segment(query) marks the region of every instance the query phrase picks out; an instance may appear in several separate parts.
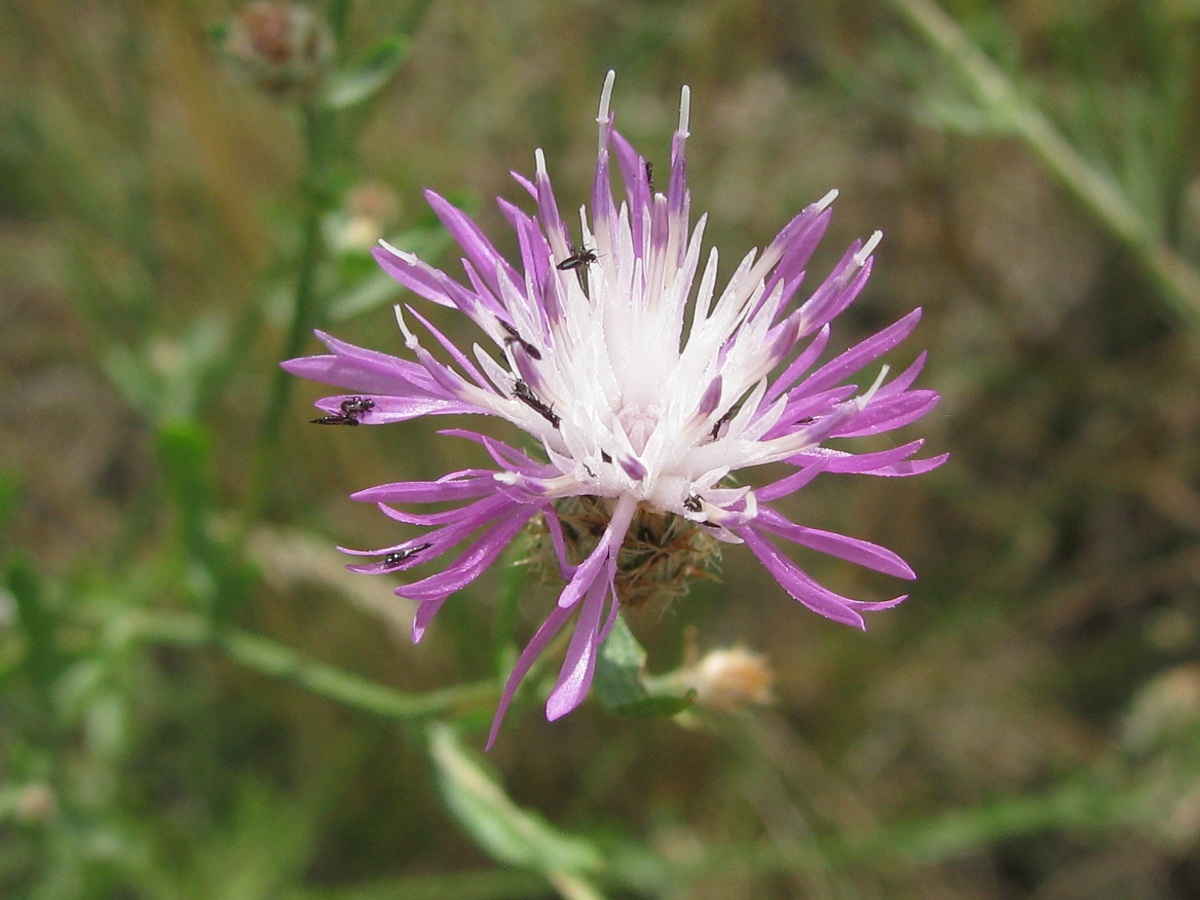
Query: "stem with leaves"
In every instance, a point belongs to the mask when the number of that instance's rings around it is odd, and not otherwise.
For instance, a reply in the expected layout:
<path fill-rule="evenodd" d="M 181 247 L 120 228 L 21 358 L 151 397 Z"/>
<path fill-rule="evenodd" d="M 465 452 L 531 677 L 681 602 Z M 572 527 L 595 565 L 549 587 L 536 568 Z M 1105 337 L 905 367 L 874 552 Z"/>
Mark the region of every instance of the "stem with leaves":
<path fill-rule="evenodd" d="M 1118 185 L 1096 168 L 1063 137 L 1046 115 L 1019 91 L 1015 83 L 978 48 L 950 16 L 931 0 L 886 0 L 950 64 L 991 119 L 1029 148 L 1050 174 L 1074 196 L 1132 256 L 1158 289 L 1162 298 L 1189 328 L 1200 331 L 1200 273 L 1163 240 L 1155 226 L 1138 213 Z"/>

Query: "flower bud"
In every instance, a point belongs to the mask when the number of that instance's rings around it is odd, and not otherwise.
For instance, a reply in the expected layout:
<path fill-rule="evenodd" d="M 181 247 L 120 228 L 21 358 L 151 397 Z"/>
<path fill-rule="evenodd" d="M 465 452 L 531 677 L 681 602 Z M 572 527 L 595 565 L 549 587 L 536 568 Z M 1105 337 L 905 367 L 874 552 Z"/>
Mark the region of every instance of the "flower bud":
<path fill-rule="evenodd" d="M 57 814 L 58 808 L 57 795 L 51 787 L 43 783 L 35 782 L 24 787 L 17 796 L 15 807 L 16 816 L 20 821 L 32 824 L 41 824 L 50 821 Z"/>
<path fill-rule="evenodd" d="M 767 704 L 773 701 L 772 690 L 774 675 L 763 656 L 739 647 L 712 650 L 695 665 L 681 674 L 683 683 L 688 687 L 695 690 L 697 703 L 715 708 L 732 709 L 751 704 Z"/>
<path fill-rule="evenodd" d="M 256 0 L 245 7 L 228 23 L 221 48 L 248 80 L 261 90 L 281 100 L 309 96 L 318 88 L 332 60 L 334 41 L 326 22 L 312 10 L 301 5 L 270 0 Z"/>

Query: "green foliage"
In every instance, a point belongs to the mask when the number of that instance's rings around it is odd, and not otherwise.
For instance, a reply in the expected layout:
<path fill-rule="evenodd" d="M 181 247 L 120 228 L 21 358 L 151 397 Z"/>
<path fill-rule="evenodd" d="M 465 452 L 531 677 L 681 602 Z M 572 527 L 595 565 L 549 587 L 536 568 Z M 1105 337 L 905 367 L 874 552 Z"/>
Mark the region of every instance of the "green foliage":
<path fill-rule="evenodd" d="M 389 83 L 407 56 L 410 45 L 406 38 L 396 35 L 385 38 L 354 67 L 338 72 L 333 78 L 325 93 L 324 101 L 332 110 L 344 110 L 363 103 L 377 96 Z"/>
<path fill-rule="evenodd" d="M 499 862 L 533 869 L 542 873 L 552 885 L 571 884 L 579 897 L 600 896 L 595 887 L 589 884 L 586 876 L 600 870 L 602 861 L 597 849 L 584 840 L 560 832 L 535 813 L 522 809 L 511 801 L 482 761 L 473 757 L 463 748 L 451 726 L 437 725 L 430 728 L 430 753 L 448 808 L 482 848 Z"/>
<path fill-rule="evenodd" d="M 644 682 L 646 653 L 620 616 L 602 647 L 598 658 L 593 686 L 593 697 L 602 708 L 615 715 L 638 717 L 669 717 L 687 709 L 694 700 L 695 691 L 683 696 L 651 693 Z"/>

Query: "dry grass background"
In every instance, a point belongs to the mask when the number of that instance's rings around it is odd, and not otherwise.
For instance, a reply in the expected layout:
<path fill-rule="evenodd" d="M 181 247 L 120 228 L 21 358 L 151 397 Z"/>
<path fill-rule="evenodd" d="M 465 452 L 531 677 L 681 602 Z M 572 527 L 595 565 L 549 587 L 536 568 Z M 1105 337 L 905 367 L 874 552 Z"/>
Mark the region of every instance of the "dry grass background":
<path fill-rule="evenodd" d="M 942 406 L 909 432 L 954 455 L 944 469 L 915 481 L 821 480 L 788 507 L 801 521 L 896 548 L 920 573 L 911 599 L 858 634 L 798 610 L 744 552 L 727 551 L 722 581 L 632 622 L 659 672 L 680 663 L 688 628 L 703 648 L 740 643 L 766 655 L 778 673 L 774 707 L 692 727 L 666 720 L 612 720 L 590 705 L 551 727 L 531 708 L 512 718 L 489 760 L 516 802 L 601 845 L 639 846 L 678 878 L 610 886 L 614 897 L 1170 898 L 1200 892 L 1200 679 L 1198 334 L 1172 313 L 1132 259 L 1019 142 L 976 126 L 948 69 L 885 5 L 842 2 L 359 2 L 352 4 L 346 47 L 358 56 L 382 34 L 411 30 L 412 47 L 396 79 L 368 110 L 348 113 L 342 138 L 354 143 L 337 186 L 387 191 L 383 234 L 430 224 L 420 191 L 429 186 L 477 209 L 485 230 L 512 247 L 491 196 L 518 197 L 507 170 L 527 171 L 543 146 L 564 208 L 586 198 L 594 159 L 594 109 L 604 71 L 615 67 L 618 127 L 652 158 L 666 158 L 681 83 L 692 87 L 691 193 L 727 266 L 832 186 L 842 191 L 815 271 L 832 264 L 852 238 L 885 231 L 870 287 L 834 333 L 845 344 L 921 305 L 926 317 L 897 363 L 928 347 L 923 384 L 943 392 Z M 185 607 L 203 574 L 179 558 L 179 512 L 159 446 L 161 425 L 179 416 L 199 424 L 209 445 L 216 519 L 229 520 L 255 488 L 251 452 L 282 343 L 300 236 L 304 144 L 294 109 L 260 95 L 221 61 L 205 31 L 235 7 L 201 0 L 9 1 L 0 14 L 0 426 L 4 558 L 33 560 L 70 666 L 48 700 L 23 674 L 29 649 L 11 613 L 2 634 L 0 881 L 7 897 L 331 897 L 552 896 L 543 882 L 495 869 L 440 803 L 419 732 L 369 717 L 202 653 L 96 641 L 111 610 Z M 344 574 L 329 546 L 386 544 L 391 526 L 344 495 L 369 484 L 438 474 L 474 455 L 423 424 L 364 430 L 306 428 L 315 386 L 297 385 L 281 430 L 284 444 L 249 551 L 260 573 L 235 621 L 314 657 L 413 693 L 488 676 L 491 580 L 445 610 L 424 644 L 414 648 L 388 584 Z M 1192 4 L 962 2 L 946 6 L 1187 259 L 1197 251 L 1197 12 Z M 386 303 L 333 325 L 340 337 L 399 352 Z M 814 575 L 861 596 L 892 588 L 830 560 L 811 559 Z M 336 298 L 347 271 L 331 265 L 322 286 Z M 50 805 L 30 812 L 30 785 L 49 787 Z M 468 333 L 440 309 L 432 317 L 453 337 Z M 527 629 L 547 594 L 525 598 Z"/>

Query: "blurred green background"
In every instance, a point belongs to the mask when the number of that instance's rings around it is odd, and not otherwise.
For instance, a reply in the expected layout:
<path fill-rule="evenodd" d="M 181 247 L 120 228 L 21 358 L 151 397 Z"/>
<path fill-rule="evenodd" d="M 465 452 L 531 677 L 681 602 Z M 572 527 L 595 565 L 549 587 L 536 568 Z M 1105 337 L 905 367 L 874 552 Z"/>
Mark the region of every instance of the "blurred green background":
<path fill-rule="evenodd" d="M 1200 494 L 1200 230 L 1200 5 L 1192 0 L 1135 2 L 858 0 L 348 2 L 312 6 L 330 36 L 291 47 L 330 68 L 318 90 L 307 68 L 269 76 L 238 59 L 237 4 L 212 0 L 9 0 L 0 11 L 0 897 L 40 898 L 448 898 L 525 897 L 810 898 L 1168 898 L 1200 895 Z M 903 434 L 953 458 L 918 480 L 823 478 L 783 506 L 797 520 L 895 548 L 921 575 L 905 605 L 873 616 L 865 635 L 798 609 L 742 547 L 727 550 L 720 583 L 700 583 L 684 601 L 629 617 L 656 674 L 687 663 L 689 651 L 739 645 L 763 655 L 776 673 L 772 706 L 673 718 L 614 718 L 592 703 L 548 726 L 534 689 L 512 713 L 487 759 L 478 753 L 513 640 L 527 637 L 554 594 L 499 568 L 447 605 L 421 646 L 408 641 L 411 607 L 389 581 L 346 574 L 334 546 L 379 547 L 397 540 L 396 525 L 345 495 L 376 483 L 435 476 L 482 459 L 475 445 L 435 435 L 447 420 L 366 430 L 309 427 L 319 387 L 281 378 L 278 359 L 317 351 L 312 325 L 382 351 L 403 351 L 389 308 L 401 292 L 375 272 L 365 249 L 381 235 L 457 273 L 457 255 L 420 196 L 430 186 L 472 211 L 504 250 L 516 245 L 491 197 L 522 198 L 508 171 L 532 172 L 534 148 L 544 147 L 565 213 L 588 199 L 599 88 L 614 67 L 617 125 L 649 158 L 666 161 L 682 83 L 693 89 L 689 169 L 694 211 L 711 213 L 707 239 L 722 250 L 722 272 L 832 186 L 842 191 L 813 273 L 824 273 L 853 238 L 884 231 L 871 285 L 833 333 L 842 347 L 921 305 L 926 317 L 892 364 L 930 351 L 921 385 L 942 391 L 942 405 Z M 814 576 L 857 597 L 889 597 L 897 586 L 831 559 L 805 558 Z M 435 308 L 430 318 L 460 342 L 474 339 L 457 317 Z"/>

